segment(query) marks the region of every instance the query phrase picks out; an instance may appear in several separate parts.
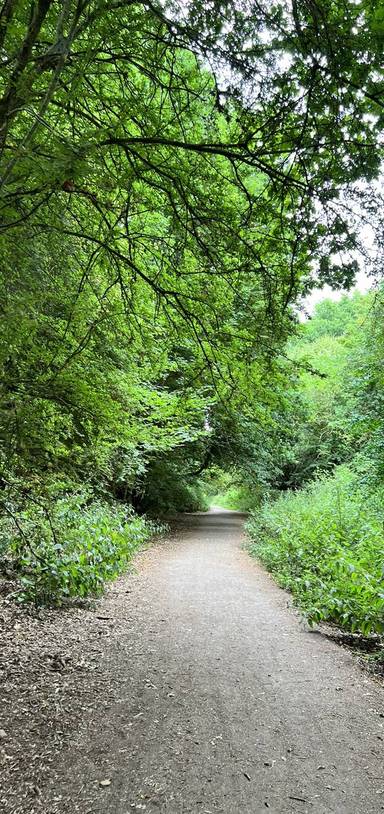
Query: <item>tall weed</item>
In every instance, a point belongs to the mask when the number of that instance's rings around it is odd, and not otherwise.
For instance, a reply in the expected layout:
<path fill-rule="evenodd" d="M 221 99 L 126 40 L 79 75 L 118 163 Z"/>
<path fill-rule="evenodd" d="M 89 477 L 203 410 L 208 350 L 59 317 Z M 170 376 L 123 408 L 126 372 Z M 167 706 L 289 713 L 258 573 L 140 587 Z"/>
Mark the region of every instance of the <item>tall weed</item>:
<path fill-rule="evenodd" d="M 105 582 L 111 580 L 124 570 L 134 553 L 159 528 L 143 517 L 136 516 L 130 507 L 91 498 L 85 490 L 72 494 L 68 494 L 48 504 L 44 501 L 28 501 L 21 510 L 10 509 L 4 504 L 4 513 L 0 521 L 0 550 L 7 562 L 17 575 L 19 587 L 17 598 L 22 601 L 32 601 L 36 604 L 60 604 L 68 598 L 99 594 Z"/>
<path fill-rule="evenodd" d="M 251 538 L 250 550 L 274 575 L 280 584 L 291 591 L 297 603 L 310 622 L 331 621 L 346 629 L 367 634 L 373 632 L 380 633 L 384 631 L 384 515 L 383 493 L 368 494 L 359 484 L 357 476 L 345 465 L 336 469 L 332 477 L 320 477 L 299 492 L 288 492 L 253 514 L 248 524 L 248 531 Z"/>

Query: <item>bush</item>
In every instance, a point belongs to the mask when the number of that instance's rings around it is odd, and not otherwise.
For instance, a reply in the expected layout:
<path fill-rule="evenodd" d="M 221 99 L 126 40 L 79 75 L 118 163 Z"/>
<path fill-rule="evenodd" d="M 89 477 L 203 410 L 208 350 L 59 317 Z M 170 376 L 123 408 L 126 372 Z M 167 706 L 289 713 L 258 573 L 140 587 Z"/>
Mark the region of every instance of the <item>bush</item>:
<path fill-rule="evenodd" d="M 321 477 L 299 492 L 288 492 L 252 515 L 247 527 L 252 541 L 249 551 L 264 563 L 281 585 L 291 591 L 310 623 L 331 621 L 346 629 L 363 633 L 381 633 L 384 629 L 384 588 L 383 579 L 384 547 L 383 540 L 384 506 L 382 493 L 367 494 L 359 484 L 357 476 L 346 465 L 336 469 L 333 477 Z"/>
<path fill-rule="evenodd" d="M 146 512 L 154 513 L 158 516 L 183 512 L 207 511 L 209 507 L 209 502 L 203 482 L 197 478 L 192 479 L 188 474 L 184 459 L 174 459 L 163 456 L 155 460 L 149 468 L 144 490 L 139 504 Z"/>
<path fill-rule="evenodd" d="M 135 551 L 159 528 L 145 519 L 134 514 L 132 508 L 93 499 L 85 490 L 74 494 L 66 495 L 49 504 L 44 501 L 29 500 L 22 510 L 15 513 L 9 510 L 0 522 L 0 550 L 5 551 L 8 562 L 16 570 L 20 587 L 17 597 L 22 601 L 33 601 L 37 604 L 60 604 L 67 598 L 99 594 L 105 582 L 112 579 L 124 569 Z"/>
<path fill-rule="evenodd" d="M 214 496 L 211 502 L 214 505 L 231 510 L 247 512 L 255 508 L 255 504 L 257 503 L 257 495 L 249 488 L 246 486 L 231 485 L 225 491 Z"/>
<path fill-rule="evenodd" d="M 209 500 L 209 504 L 231 510 L 236 510 L 246 512 L 253 510 L 260 506 L 262 494 L 266 494 L 266 489 L 265 485 L 255 485 L 255 482 L 250 483 L 246 481 L 243 474 L 234 468 L 228 471 L 224 471 L 217 467 L 213 467 L 205 474 L 205 487 Z"/>

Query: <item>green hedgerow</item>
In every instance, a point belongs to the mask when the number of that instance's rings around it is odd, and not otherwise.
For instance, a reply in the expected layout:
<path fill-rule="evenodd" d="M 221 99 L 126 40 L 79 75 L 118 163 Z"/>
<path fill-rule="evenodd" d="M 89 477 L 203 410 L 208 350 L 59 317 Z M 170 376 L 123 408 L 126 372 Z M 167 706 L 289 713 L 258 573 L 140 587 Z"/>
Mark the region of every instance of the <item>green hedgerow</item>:
<path fill-rule="evenodd" d="M 367 494 L 359 485 L 357 476 L 345 465 L 336 469 L 332 477 L 321 476 L 300 492 L 288 492 L 253 514 L 248 524 L 248 531 L 251 538 L 250 551 L 271 571 L 282 586 L 290 590 L 310 622 L 331 621 L 346 629 L 367 634 L 384 632 L 384 503 L 382 493 Z"/>
<path fill-rule="evenodd" d="M 20 585 L 18 597 L 21 601 L 33 601 L 37 604 L 61 604 L 65 599 L 101 593 L 105 582 L 114 578 L 126 567 L 134 552 L 154 534 L 159 528 L 145 518 L 136 515 L 130 507 L 91 498 L 86 491 L 64 496 L 49 504 L 31 501 L 17 514 L 6 512 L 0 521 L 0 548 L 4 548 L 7 540 L 7 557 L 17 572 Z"/>

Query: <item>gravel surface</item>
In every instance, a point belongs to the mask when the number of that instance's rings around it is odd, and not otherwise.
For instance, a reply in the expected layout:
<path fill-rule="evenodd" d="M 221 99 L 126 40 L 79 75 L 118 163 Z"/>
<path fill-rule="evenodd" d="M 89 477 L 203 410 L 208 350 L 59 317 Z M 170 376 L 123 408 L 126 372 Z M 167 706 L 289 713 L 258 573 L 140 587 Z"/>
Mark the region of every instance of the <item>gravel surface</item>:
<path fill-rule="evenodd" d="M 289 812 L 367 814 L 384 810 L 384 696 L 382 686 L 360 671 L 352 656 L 322 635 L 308 631 L 289 605 L 288 597 L 242 549 L 242 515 L 223 511 L 185 517 L 183 531 L 136 557 L 135 571 L 118 580 L 91 610 L 43 611 L 29 616 L 4 598 L 0 604 L 1 645 L 0 664 L 0 810 L 6 814 L 125 814 L 136 812 L 179 814 L 259 814 L 267 809 L 278 814 Z"/>

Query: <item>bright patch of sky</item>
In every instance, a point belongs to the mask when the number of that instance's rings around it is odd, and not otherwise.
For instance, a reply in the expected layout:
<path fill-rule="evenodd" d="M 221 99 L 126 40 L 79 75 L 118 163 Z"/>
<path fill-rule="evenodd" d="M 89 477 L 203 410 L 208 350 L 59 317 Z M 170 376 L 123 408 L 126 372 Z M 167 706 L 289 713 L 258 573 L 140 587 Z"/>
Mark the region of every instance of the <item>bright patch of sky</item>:
<path fill-rule="evenodd" d="M 356 285 L 348 292 L 344 290 L 332 290 L 329 285 L 327 285 L 320 289 L 315 289 L 305 298 L 302 301 L 303 310 L 300 314 L 300 319 L 304 321 L 306 317 L 312 315 L 317 304 L 324 299 L 330 299 L 337 302 L 341 297 L 347 293 L 352 295 L 355 290 L 365 294 L 373 285 L 372 277 L 370 277 L 361 269 L 356 276 Z"/>
<path fill-rule="evenodd" d="M 354 291 L 365 293 L 373 287 L 374 281 L 372 277 L 361 266 L 356 275 L 356 281 L 354 287 L 348 291 L 344 290 L 333 290 L 328 284 L 320 288 L 316 288 L 305 298 L 303 298 L 300 304 L 302 308 L 298 318 L 303 322 L 308 316 L 312 315 L 317 304 L 324 299 L 330 299 L 337 302 L 346 293 L 352 295 Z M 367 225 L 361 229 L 360 236 L 365 249 L 369 252 L 373 249 L 375 243 L 374 232 L 372 228 Z"/>

